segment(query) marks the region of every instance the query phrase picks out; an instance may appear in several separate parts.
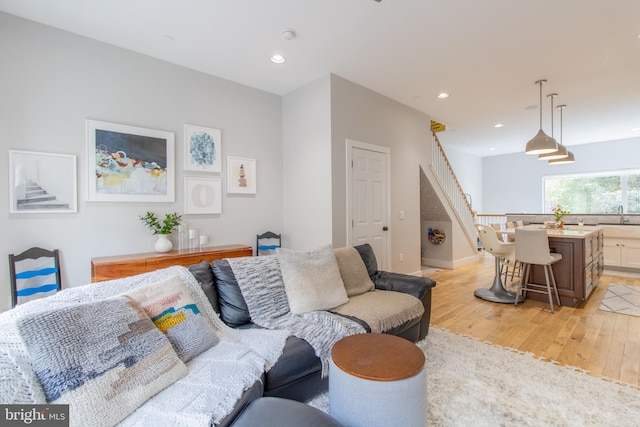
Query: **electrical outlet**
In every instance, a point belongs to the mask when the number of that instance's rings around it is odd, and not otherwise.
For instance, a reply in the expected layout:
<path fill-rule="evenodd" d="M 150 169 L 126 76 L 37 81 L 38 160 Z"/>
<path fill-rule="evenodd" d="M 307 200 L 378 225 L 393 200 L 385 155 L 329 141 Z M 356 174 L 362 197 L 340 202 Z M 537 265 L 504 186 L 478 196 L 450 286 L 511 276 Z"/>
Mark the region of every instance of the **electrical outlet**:
<path fill-rule="evenodd" d="M 404 220 L 405 218 L 405 212 L 403 211 L 399 211 L 399 218 L 400 220 Z"/>
<path fill-rule="evenodd" d="M 402 262 L 403 262 L 403 255 L 401 252 L 399 255 L 399 261 Z"/>

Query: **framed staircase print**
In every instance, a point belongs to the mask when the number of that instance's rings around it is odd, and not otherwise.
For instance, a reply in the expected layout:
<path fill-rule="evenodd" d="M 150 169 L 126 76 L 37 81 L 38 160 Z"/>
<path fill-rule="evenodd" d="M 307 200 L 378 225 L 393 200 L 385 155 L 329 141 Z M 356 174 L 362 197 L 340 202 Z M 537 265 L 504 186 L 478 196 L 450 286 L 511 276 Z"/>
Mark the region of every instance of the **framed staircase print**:
<path fill-rule="evenodd" d="M 175 202 L 174 133 L 170 132 L 90 120 L 86 120 L 87 167 L 88 175 L 88 201 L 127 202 Z"/>
<path fill-rule="evenodd" d="M 9 181 L 10 213 L 77 213 L 77 179 L 76 156 L 63 154 L 9 150 Z"/>

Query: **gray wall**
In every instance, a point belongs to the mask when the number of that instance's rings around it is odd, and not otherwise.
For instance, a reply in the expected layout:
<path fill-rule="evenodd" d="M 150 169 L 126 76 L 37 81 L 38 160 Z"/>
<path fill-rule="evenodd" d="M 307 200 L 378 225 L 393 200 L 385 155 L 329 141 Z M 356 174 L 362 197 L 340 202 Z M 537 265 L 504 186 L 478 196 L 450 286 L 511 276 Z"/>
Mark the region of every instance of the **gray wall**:
<path fill-rule="evenodd" d="M 391 164 L 391 221 L 389 226 L 391 238 L 391 270 L 406 273 L 414 273 L 421 270 L 420 207 L 420 165 L 424 167 L 430 163 L 430 117 L 413 109 L 340 77 L 331 75 L 331 120 L 333 227 L 333 243 L 337 246 L 346 245 L 346 139 L 349 139 L 390 148 Z M 399 211 L 405 211 L 405 220 L 399 220 Z M 400 262 L 399 256 L 402 252 L 405 261 Z"/>
<path fill-rule="evenodd" d="M 308 249 L 332 243 L 331 183 L 332 177 L 331 154 L 330 79 L 328 75 L 285 96 L 283 102 L 283 136 L 284 164 L 283 181 L 285 198 L 284 203 L 284 217 L 285 233 L 287 237 L 286 246 L 296 249 Z"/>
<path fill-rule="evenodd" d="M 640 138 L 570 146 L 569 149 L 575 154 L 576 162 L 572 164 L 562 165 L 550 165 L 545 161 L 539 161 L 537 157 L 524 154 L 524 145 L 521 153 L 487 157 L 483 158 L 483 176 L 482 180 L 483 190 L 483 210 L 487 213 L 542 213 L 543 208 L 542 199 L 542 180 L 545 175 L 553 175 L 605 171 L 621 169 L 635 169 L 640 168 Z"/>
<path fill-rule="evenodd" d="M 223 148 L 223 195 L 221 215 L 192 215 L 184 218 L 187 222 L 209 236 L 213 245 L 237 243 L 253 245 L 257 232 L 283 230 L 282 129 L 282 98 L 277 96 L 8 15 L 0 12 L 0 95 L 0 163 L 8 165 L 8 149 L 77 155 L 78 164 L 78 214 L 8 214 L 8 173 L 0 174 L 0 198 L 4 214 L 0 216 L 0 254 L 18 253 L 34 245 L 61 249 L 63 280 L 66 286 L 77 286 L 90 282 L 90 258 L 100 256 L 153 251 L 154 238 L 137 218 L 147 210 L 162 213 L 183 211 L 183 176 L 204 176 L 195 172 L 183 173 L 183 127 L 185 123 L 221 129 Z M 87 118 L 174 132 L 176 144 L 176 203 L 124 203 L 86 202 L 85 122 Z M 237 196 L 225 194 L 226 155 L 255 158 L 257 162 L 257 194 Z M 10 306 L 8 263 L 0 262 L 0 310 Z"/>
<path fill-rule="evenodd" d="M 291 236 L 291 247 L 302 249 L 330 243 L 337 247 L 347 245 L 346 202 L 346 140 L 348 139 L 391 148 L 391 218 L 389 227 L 391 239 L 391 271 L 414 273 L 421 270 L 420 209 L 420 194 L 419 167 L 430 162 L 430 118 L 413 109 L 335 75 L 329 75 L 309 84 L 283 97 L 284 121 L 283 139 L 285 166 L 284 178 L 285 196 L 285 229 Z M 398 219 L 400 210 L 405 211 L 405 220 Z M 404 258 L 403 263 L 398 259 L 401 252 Z"/>

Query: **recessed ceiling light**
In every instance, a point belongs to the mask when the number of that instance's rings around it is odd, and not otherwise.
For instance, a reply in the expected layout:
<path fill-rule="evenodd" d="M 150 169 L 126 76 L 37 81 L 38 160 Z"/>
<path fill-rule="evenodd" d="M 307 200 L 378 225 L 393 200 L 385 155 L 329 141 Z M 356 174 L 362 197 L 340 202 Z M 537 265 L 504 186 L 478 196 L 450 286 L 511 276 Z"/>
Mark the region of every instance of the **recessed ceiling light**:
<path fill-rule="evenodd" d="M 491 147 L 490 150 L 490 151 L 494 151 L 497 149 L 495 147 Z"/>
<path fill-rule="evenodd" d="M 630 129 L 632 132 L 640 131 L 640 127 L 638 127 Z"/>
<path fill-rule="evenodd" d="M 443 92 L 437 95 L 439 96 L 436 96 L 440 99 L 444 99 L 449 97 L 450 95 L 450 94 L 446 92 Z"/>
<path fill-rule="evenodd" d="M 505 126 L 501 123 L 498 123 L 493 126 L 496 128 L 500 128 Z"/>
<path fill-rule="evenodd" d="M 274 55 L 270 58 L 272 62 L 276 63 L 278 64 L 283 63 L 287 60 L 286 59 L 284 56 L 277 54 L 275 55 Z"/>

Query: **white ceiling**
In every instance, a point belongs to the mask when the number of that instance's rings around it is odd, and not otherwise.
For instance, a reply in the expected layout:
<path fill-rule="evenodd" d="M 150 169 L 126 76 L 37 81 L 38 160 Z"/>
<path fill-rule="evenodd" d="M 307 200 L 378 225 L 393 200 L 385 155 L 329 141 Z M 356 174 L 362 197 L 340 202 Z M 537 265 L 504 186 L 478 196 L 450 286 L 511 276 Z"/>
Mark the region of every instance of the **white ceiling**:
<path fill-rule="evenodd" d="M 640 0 L 383 0 L 379 3 L 369 0 L 0 0 L 0 10 L 282 96 L 331 72 L 422 111 L 448 126 L 438 137 L 446 145 L 481 156 L 523 151 L 526 143 L 539 129 L 539 90 L 534 81 L 545 78 L 548 82 L 543 88 L 543 128 L 551 134 L 551 108 L 547 93 L 558 92 L 554 105 L 567 104 L 563 114 L 563 141 L 567 146 L 640 136 Z M 282 53 L 288 60 L 279 66 L 268 60 L 273 53 Z M 297 37 L 286 41 L 281 34 L 284 28 L 295 28 Z M 559 139 L 559 112 L 556 108 L 554 136 Z M 452 95 L 441 101 L 435 96 L 444 90 Z M 496 123 L 504 124 L 503 128 L 493 128 Z"/>

